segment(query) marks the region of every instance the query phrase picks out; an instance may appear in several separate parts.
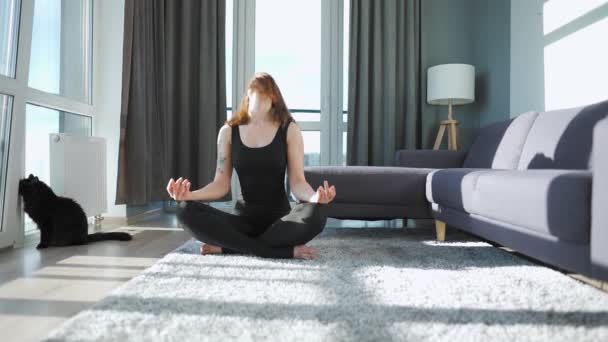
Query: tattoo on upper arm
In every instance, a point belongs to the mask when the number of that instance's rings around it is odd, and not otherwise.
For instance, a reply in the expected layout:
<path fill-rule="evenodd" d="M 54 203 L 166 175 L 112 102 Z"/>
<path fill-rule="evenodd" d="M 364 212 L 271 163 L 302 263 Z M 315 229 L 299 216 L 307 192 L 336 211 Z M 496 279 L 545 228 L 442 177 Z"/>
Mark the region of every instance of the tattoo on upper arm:
<path fill-rule="evenodd" d="M 220 152 L 218 158 L 217 163 L 217 167 L 216 172 L 222 173 L 223 175 L 224 170 L 224 166 L 226 158 L 224 152 Z"/>

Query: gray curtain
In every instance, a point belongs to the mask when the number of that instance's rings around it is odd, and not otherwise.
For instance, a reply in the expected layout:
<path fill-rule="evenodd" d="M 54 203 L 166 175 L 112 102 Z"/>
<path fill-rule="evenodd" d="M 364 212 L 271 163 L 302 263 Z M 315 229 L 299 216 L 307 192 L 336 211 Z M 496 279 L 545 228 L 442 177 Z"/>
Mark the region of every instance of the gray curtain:
<path fill-rule="evenodd" d="M 118 176 L 116 204 L 144 205 L 151 202 L 171 199 L 165 190 L 169 177 L 186 177 L 192 181 L 192 188 L 202 187 L 213 179 L 216 165 L 216 136 L 226 117 L 225 52 L 225 0 L 125 0 L 125 19 L 122 98 Z"/>
<path fill-rule="evenodd" d="M 363 0 L 351 0 L 349 49 L 348 134 L 347 165 L 365 165 L 388 166 L 394 165 L 395 151 L 401 149 L 412 149 L 421 147 L 420 68 L 420 0 L 385 0 L 381 1 Z"/>

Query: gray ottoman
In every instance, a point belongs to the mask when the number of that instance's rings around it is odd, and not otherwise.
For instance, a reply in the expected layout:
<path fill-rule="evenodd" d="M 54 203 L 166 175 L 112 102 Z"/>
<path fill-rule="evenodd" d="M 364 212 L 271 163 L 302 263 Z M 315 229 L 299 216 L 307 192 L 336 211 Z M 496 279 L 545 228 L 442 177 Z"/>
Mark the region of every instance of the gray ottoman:
<path fill-rule="evenodd" d="M 425 150 L 398 150 L 395 155 L 395 166 L 307 166 L 304 170 L 306 179 L 314 189 L 323 184 L 324 179 L 336 187 L 336 198 L 328 204 L 328 216 L 340 219 L 381 220 L 400 218 L 405 219 L 432 219 L 430 207 L 425 194 L 427 174 L 436 169 L 460 167 L 467 152 L 441 150 L 437 151 Z"/>
<path fill-rule="evenodd" d="M 305 178 L 314 190 L 326 180 L 336 187 L 336 196 L 333 201 L 328 204 L 327 212 L 329 217 L 341 219 L 379 220 L 401 218 L 431 218 L 429 204 L 426 199 L 425 194 L 426 175 L 434 169 L 395 167 L 358 166 L 326 166 L 312 167 L 305 167 Z"/>

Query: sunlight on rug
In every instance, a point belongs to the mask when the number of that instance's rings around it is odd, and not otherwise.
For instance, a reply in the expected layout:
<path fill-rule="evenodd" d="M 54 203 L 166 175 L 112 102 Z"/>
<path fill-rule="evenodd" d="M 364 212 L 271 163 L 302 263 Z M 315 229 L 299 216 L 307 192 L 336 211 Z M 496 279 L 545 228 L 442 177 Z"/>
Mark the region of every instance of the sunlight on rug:
<path fill-rule="evenodd" d="M 318 258 L 312 261 L 269 259 L 243 255 L 198 255 L 200 243 L 192 239 L 160 260 L 89 309 L 79 313 L 49 335 L 46 340 L 81 341 L 167 340 L 172 341 L 197 340 L 345 341 L 414 340 L 443 341 L 459 340 L 476 341 L 550 340 L 597 341 L 608 339 L 608 295 L 552 269 L 538 265 L 460 233 L 450 233 L 448 242 L 434 242 L 431 230 L 401 229 L 327 229 L 309 244 L 317 248 Z"/>

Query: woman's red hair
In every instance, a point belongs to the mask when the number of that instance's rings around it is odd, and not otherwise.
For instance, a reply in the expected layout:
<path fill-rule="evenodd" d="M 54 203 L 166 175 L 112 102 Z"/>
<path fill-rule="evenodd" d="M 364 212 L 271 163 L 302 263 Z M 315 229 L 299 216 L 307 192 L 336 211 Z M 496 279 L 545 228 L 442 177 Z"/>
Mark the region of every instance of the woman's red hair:
<path fill-rule="evenodd" d="M 249 121 L 248 109 L 249 105 L 249 98 L 246 92 L 250 89 L 255 90 L 264 95 L 270 97 L 272 103 L 270 111 L 273 121 L 280 123 L 283 127 L 291 119 L 295 121 L 288 110 L 278 86 L 272 76 L 265 72 L 257 72 L 250 80 L 244 95 L 239 106 L 238 110 L 230 119 L 226 121 L 226 124 L 232 127 L 236 125 L 247 124 Z"/>

